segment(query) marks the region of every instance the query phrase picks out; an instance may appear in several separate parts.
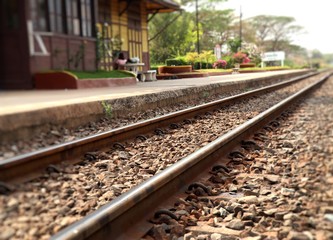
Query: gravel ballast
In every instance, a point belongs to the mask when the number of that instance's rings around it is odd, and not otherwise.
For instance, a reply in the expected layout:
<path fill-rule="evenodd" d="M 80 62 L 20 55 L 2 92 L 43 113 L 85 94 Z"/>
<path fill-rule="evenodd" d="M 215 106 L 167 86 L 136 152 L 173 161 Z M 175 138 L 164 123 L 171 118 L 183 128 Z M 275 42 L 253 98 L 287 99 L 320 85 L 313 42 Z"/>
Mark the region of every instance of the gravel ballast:
<path fill-rule="evenodd" d="M 290 87 L 289 90 L 280 90 L 275 93 L 268 94 L 264 97 L 253 98 L 248 101 L 226 107 L 218 111 L 211 116 L 206 116 L 201 119 L 197 119 L 191 124 L 185 124 L 179 129 L 170 129 L 166 135 L 162 136 L 153 135 L 147 141 L 127 143 L 125 150 L 110 149 L 110 151 L 94 153 L 98 161 L 92 162 L 86 161 L 79 165 L 71 166 L 63 166 L 61 173 L 54 173 L 46 175 L 37 180 L 18 186 L 15 192 L 7 196 L 0 196 L 0 207 L 1 211 L 0 218 L 2 222 L 0 239 L 47 239 L 62 228 L 79 219 L 150 177 L 202 146 L 212 141 L 219 135 L 246 121 L 284 97 L 290 95 L 290 91 L 295 91 L 295 87 Z M 242 219 L 229 219 L 234 221 L 228 225 L 234 228 L 245 228 L 240 221 Z M 254 200 L 244 199 L 240 201 L 253 204 Z M 238 189 L 238 186 L 229 186 L 228 188 Z M 234 173 L 240 173 L 236 166 Z M 326 117 L 332 117 L 328 112 Z M 267 177 L 272 182 L 272 176 Z M 196 136 L 192 133 L 201 133 Z M 322 104 L 325 107 L 330 107 Z"/>
<path fill-rule="evenodd" d="M 245 157 L 241 159 L 234 158 L 227 166 L 230 172 L 214 174 L 209 180 L 203 178 L 202 183 L 211 187 L 213 192 L 220 192 L 215 196 L 209 196 L 204 192 L 189 193 L 188 197 L 179 199 L 174 205 L 172 211 L 181 218 L 178 222 L 166 216 L 152 220 L 156 225 L 144 239 L 180 239 L 190 240 L 203 239 L 207 240 L 224 239 L 278 239 L 309 240 L 313 239 L 324 240 L 333 239 L 333 91 L 333 78 L 330 78 L 320 89 L 292 109 L 278 121 L 278 125 L 267 131 L 262 130 L 261 139 L 255 140 L 260 149 L 243 150 Z M 226 183 L 218 184 L 225 178 Z"/>

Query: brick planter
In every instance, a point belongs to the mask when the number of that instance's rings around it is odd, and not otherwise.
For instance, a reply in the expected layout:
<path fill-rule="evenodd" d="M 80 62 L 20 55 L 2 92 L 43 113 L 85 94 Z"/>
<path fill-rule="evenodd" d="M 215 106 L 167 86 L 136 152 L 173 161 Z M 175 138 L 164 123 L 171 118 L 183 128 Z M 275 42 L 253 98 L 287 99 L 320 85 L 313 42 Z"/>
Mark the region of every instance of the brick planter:
<path fill-rule="evenodd" d="M 61 71 L 57 72 L 51 72 L 37 73 L 34 75 L 35 85 L 35 89 L 75 89 L 90 88 L 109 87 L 129 85 L 135 85 L 137 82 L 135 77 L 117 78 L 107 78 L 85 79 L 79 79 L 74 75 L 70 73 L 65 71 Z"/>
<path fill-rule="evenodd" d="M 251 68 L 255 67 L 255 64 L 253 63 L 241 63 L 240 66 L 240 68 Z"/>
<path fill-rule="evenodd" d="M 182 66 L 162 66 L 158 67 L 158 74 L 170 74 L 187 73 L 192 72 L 192 66 L 190 65 L 184 65 Z"/>

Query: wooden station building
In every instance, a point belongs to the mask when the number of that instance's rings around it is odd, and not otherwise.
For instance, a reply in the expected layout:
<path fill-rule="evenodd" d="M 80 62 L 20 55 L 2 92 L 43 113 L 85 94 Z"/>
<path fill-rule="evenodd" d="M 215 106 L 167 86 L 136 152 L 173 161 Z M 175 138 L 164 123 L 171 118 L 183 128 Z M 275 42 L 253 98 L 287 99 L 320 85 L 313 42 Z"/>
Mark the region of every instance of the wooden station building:
<path fill-rule="evenodd" d="M 180 10 L 180 5 L 170 0 L 23 0 L 1 0 L 0 9 L 0 89 L 29 89 L 34 88 L 33 74 L 42 71 L 65 69 L 91 71 L 99 68 L 108 70 L 112 70 L 112 57 L 120 51 L 124 53 L 126 58 L 131 57 L 138 57 L 145 65 L 145 70 L 149 68 L 148 25 L 149 20 L 157 13 L 170 12 Z"/>

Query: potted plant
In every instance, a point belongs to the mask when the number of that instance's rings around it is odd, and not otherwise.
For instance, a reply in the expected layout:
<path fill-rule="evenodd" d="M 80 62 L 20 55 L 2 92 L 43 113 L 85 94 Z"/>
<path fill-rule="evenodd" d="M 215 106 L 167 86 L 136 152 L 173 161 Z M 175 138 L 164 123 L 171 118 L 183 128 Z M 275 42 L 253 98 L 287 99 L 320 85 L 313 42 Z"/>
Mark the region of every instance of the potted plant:
<path fill-rule="evenodd" d="M 246 54 L 242 52 L 238 52 L 234 54 L 233 57 L 235 65 L 235 68 L 239 68 L 241 62 L 242 64 L 245 58 L 249 59 L 248 58 Z"/>

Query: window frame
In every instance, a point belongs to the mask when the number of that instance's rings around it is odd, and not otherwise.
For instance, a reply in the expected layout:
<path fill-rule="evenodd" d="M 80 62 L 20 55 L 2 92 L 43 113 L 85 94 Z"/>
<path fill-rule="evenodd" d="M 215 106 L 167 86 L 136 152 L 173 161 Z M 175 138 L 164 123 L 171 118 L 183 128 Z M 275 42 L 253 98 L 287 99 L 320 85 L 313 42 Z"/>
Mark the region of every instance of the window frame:
<path fill-rule="evenodd" d="M 70 36 L 74 36 L 88 38 L 92 38 L 96 35 L 94 27 L 95 21 L 95 15 L 94 10 L 95 8 L 93 0 L 30 0 L 29 6 L 31 19 L 33 23 L 35 31 L 52 32 L 58 34 L 62 34 Z M 44 13 L 38 10 L 38 4 L 43 3 L 44 1 L 45 9 Z M 40 19 L 43 18 L 45 22 L 44 27 L 41 27 Z"/>

